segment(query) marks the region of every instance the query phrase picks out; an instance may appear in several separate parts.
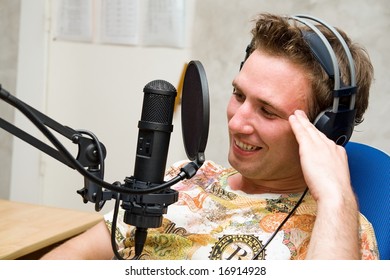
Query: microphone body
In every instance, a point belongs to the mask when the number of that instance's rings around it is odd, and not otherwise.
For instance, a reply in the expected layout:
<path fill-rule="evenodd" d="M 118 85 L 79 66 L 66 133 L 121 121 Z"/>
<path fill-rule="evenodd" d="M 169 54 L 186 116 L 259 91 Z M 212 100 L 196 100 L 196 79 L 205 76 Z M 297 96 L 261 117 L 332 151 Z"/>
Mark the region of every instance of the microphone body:
<path fill-rule="evenodd" d="M 144 88 L 144 97 L 141 118 L 138 124 L 139 131 L 137 145 L 136 158 L 134 172 L 134 176 L 136 180 L 158 184 L 162 183 L 165 175 L 167 157 L 170 139 L 170 135 L 173 129 L 172 123 L 176 93 L 176 89 L 168 82 L 161 80 L 156 80 L 147 84 Z"/>
<path fill-rule="evenodd" d="M 164 183 L 164 179 L 171 132 L 174 129 L 172 124 L 175 100 L 177 93 L 175 87 L 169 83 L 163 80 L 155 80 L 144 86 L 144 97 L 141 118 L 138 124 L 139 131 L 138 135 L 137 144 L 136 157 L 133 177 L 126 178 L 126 186 L 135 189 L 147 189 Z M 135 253 L 138 258 L 141 255 L 147 235 L 147 228 L 156 228 L 162 225 L 162 215 L 167 213 L 167 207 L 178 200 L 178 192 L 170 189 L 165 189 L 156 193 L 132 195 L 127 195 L 123 200 L 122 207 L 125 211 L 124 216 L 124 222 L 136 227 L 135 236 Z"/>

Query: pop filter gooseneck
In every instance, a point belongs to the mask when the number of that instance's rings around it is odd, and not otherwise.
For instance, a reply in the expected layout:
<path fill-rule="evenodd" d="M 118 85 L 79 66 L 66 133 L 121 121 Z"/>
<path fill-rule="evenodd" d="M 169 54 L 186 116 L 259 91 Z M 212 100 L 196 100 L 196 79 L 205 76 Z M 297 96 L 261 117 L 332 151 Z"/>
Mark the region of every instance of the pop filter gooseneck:
<path fill-rule="evenodd" d="M 197 165 L 201 166 L 205 162 L 205 157 L 204 153 L 207 143 L 209 127 L 209 92 L 206 74 L 202 64 L 198 61 L 190 61 L 187 67 L 184 78 L 181 105 L 182 135 L 185 149 L 187 156 L 191 161 L 195 161 Z"/>

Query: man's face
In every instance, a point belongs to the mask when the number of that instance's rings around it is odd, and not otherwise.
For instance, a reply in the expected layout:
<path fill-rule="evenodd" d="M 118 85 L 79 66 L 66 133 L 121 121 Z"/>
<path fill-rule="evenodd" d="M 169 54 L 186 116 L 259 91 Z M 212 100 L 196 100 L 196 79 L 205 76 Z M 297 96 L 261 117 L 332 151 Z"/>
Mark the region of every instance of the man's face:
<path fill-rule="evenodd" d="M 230 145 L 228 158 L 231 165 L 241 173 L 246 179 L 263 181 L 276 180 L 294 180 L 302 177 L 297 142 L 288 121 L 288 117 L 297 109 L 308 111 L 308 101 L 311 91 L 311 86 L 309 80 L 302 69 L 283 58 L 271 56 L 256 49 L 247 59 L 242 69 L 233 81 L 234 92 L 228 104 L 227 111 Z"/>

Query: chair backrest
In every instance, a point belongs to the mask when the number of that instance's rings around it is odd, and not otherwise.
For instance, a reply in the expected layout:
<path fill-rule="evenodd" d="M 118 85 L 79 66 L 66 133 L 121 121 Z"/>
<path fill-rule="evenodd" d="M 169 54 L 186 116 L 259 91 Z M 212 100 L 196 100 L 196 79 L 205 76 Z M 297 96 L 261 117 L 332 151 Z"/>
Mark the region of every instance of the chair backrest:
<path fill-rule="evenodd" d="M 390 260 L 390 156 L 384 152 L 370 146 L 364 144 L 353 142 L 349 142 L 345 147 L 347 152 L 352 184 L 358 199 L 361 213 L 371 222 L 375 231 L 380 255 L 380 259 Z"/>

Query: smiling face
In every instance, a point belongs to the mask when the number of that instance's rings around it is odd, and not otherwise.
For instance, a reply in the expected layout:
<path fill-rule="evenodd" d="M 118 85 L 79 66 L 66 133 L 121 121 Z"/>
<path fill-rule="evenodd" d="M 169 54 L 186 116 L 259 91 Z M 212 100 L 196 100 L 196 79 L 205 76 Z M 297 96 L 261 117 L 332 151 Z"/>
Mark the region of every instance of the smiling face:
<path fill-rule="evenodd" d="M 227 107 L 227 111 L 230 145 L 228 158 L 230 163 L 239 173 L 232 178 L 231 185 L 232 189 L 239 189 L 248 193 L 275 192 L 299 191 L 305 186 L 300 164 L 297 142 L 288 121 L 288 117 L 297 109 L 307 112 L 311 87 L 310 81 L 303 70 L 286 59 L 274 56 L 255 50 L 246 61 L 242 69 L 233 81 L 234 90 Z"/>

